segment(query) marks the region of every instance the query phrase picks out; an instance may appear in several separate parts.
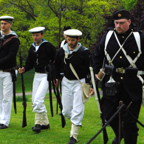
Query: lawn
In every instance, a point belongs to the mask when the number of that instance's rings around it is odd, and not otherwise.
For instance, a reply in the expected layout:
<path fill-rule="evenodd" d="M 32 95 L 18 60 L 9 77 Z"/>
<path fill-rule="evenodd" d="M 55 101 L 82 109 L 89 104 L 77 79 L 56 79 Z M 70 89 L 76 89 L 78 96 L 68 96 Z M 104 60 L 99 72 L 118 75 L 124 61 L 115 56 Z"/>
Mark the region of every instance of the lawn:
<path fill-rule="evenodd" d="M 34 126 L 34 113 L 32 112 L 31 101 L 31 96 L 27 96 L 28 99 L 27 104 L 27 109 L 26 113 L 27 117 L 27 126 L 24 128 L 22 128 L 22 120 L 23 110 L 22 101 L 17 102 L 17 114 L 14 113 L 14 109 L 12 106 L 12 111 L 10 124 L 8 129 L 6 129 L 0 130 L 1 131 L 0 138 L 0 143 L 3 144 L 26 144 L 24 143 L 33 144 L 67 144 L 69 140 L 69 135 L 71 126 L 71 122 L 70 121 L 66 119 L 66 124 L 65 128 L 61 128 L 61 117 L 57 114 L 56 113 L 56 100 L 54 96 L 53 97 L 53 101 L 54 115 L 52 118 L 50 112 L 49 100 L 48 93 L 45 99 L 45 104 L 47 108 L 49 121 L 50 123 L 50 130 L 43 130 L 39 133 L 36 133 L 32 131 L 32 126 Z M 84 117 L 82 123 L 82 127 L 79 132 L 78 139 L 78 144 L 86 144 L 101 128 L 101 123 L 100 114 L 99 114 L 95 99 L 94 97 L 91 97 L 89 101 L 85 104 L 85 112 Z M 140 130 L 137 144 L 144 144 L 144 135 L 143 137 L 144 130 L 139 124 L 138 126 Z M 109 140 L 107 144 L 111 144 L 114 137 L 115 137 L 113 132 L 111 128 L 107 125 L 107 129 Z M 91 142 L 91 144 L 103 144 L 103 137 L 102 132 L 98 137 Z M 31 78 L 27 77 L 27 73 L 23 75 L 27 78 L 24 80 L 28 83 L 26 85 L 25 83 L 26 91 L 30 91 L 31 89 Z M 139 120 L 143 123 L 144 123 L 144 108 L 142 107 L 141 109 L 140 116 Z M 17 91 L 21 93 L 20 75 L 18 75 L 17 87 Z M 124 144 L 123 139 L 121 143 L 122 144 Z M 28 74 L 29 75 L 32 77 L 32 75 Z M 61 111 L 59 110 L 58 114 Z"/>
<path fill-rule="evenodd" d="M 25 91 L 27 92 L 31 92 L 32 90 L 32 85 L 34 73 L 34 70 L 31 70 L 23 74 L 24 79 Z M 16 91 L 17 93 L 21 93 L 22 91 L 21 76 L 19 72 L 17 75 L 16 87 Z"/>

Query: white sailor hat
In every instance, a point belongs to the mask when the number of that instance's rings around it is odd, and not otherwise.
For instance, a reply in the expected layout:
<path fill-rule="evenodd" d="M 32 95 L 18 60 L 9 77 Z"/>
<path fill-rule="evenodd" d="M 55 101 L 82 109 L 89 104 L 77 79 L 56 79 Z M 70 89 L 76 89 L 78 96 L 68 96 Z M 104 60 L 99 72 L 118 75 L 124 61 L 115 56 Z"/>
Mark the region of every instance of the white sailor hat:
<path fill-rule="evenodd" d="M 29 32 L 34 33 L 36 33 L 41 32 L 45 30 L 45 27 L 37 27 L 30 29 Z"/>
<path fill-rule="evenodd" d="M 15 18 L 11 16 L 2 16 L 1 15 L 0 20 L 13 20 Z"/>
<path fill-rule="evenodd" d="M 80 30 L 74 29 L 70 29 L 65 31 L 64 30 L 64 34 L 71 37 L 76 37 L 74 36 L 78 37 L 82 35 L 82 32 Z"/>

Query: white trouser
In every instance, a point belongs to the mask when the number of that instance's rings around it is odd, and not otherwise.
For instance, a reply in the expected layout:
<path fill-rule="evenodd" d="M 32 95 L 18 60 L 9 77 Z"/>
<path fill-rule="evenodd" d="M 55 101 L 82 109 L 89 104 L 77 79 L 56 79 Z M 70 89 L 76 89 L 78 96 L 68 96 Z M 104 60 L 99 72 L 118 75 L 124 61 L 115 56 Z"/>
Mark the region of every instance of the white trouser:
<path fill-rule="evenodd" d="M 68 80 L 65 76 L 62 81 L 62 102 L 63 108 L 62 112 L 65 117 L 71 120 L 71 122 L 75 125 L 81 125 L 81 122 L 83 118 L 84 112 L 84 105 L 82 99 L 82 93 L 81 86 L 78 80 Z M 84 83 L 85 81 L 85 79 L 81 79 L 81 82 Z"/>
<path fill-rule="evenodd" d="M 9 124 L 11 113 L 12 103 L 13 91 L 13 87 L 12 78 L 10 72 L 6 72 L 0 71 L 0 122 L 1 124 L 5 124 L 7 127 Z"/>
<path fill-rule="evenodd" d="M 33 112 L 40 113 L 47 112 L 46 108 L 44 104 L 44 99 L 46 94 L 48 90 L 48 87 L 47 74 L 44 74 L 35 72 L 33 83 L 32 98 L 32 104 L 33 102 L 32 109 L 33 107 Z"/>

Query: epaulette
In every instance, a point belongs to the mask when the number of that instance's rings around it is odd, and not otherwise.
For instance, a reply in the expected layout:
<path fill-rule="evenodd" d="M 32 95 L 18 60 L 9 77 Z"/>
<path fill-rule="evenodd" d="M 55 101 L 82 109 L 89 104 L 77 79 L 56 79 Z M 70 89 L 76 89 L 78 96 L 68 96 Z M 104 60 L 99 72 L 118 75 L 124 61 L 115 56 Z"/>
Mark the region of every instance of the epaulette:
<path fill-rule="evenodd" d="M 142 31 L 137 29 L 133 29 L 131 28 L 132 33 L 133 32 L 137 32 L 142 33 Z"/>

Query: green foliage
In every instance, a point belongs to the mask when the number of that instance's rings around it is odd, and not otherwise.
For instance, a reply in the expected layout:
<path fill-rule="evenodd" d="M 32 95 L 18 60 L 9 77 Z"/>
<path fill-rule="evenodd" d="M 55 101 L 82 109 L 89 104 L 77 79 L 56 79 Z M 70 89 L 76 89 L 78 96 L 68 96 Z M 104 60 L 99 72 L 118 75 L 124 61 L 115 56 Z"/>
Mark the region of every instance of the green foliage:
<path fill-rule="evenodd" d="M 124 7 L 125 10 L 129 10 L 133 9 L 135 5 L 136 5 L 138 0 L 122 0 L 121 2 L 123 7 Z"/>
<path fill-rule="evenodd" d="M 67 1 L 63 0 L 36 0 L 38 1 L 32 0 L 1 0 L 0 3 L 0 15 L 10 15 L 14 17 L 14 22 L 12 28 L 18 35 L 21 42 L 20 49 L 22 53 L 22 57 L 25 58 L 27 57 L 27 53 L 33 41 L 31 35 L 32 34 L 27 31 L 30 29 L 37 26 L 42 26 L 46 27 L 46 30 L 43 38 L 51 42 L 57 49 L 59 44 L 59 40 L 61 41 L 64 39 L 62 34 L 62 30 L 65 25 L 69 25 L 73 28 L 80 29 L 83 33 L 83 35 L 80 41 L 82 44 L 89 48 L 91 44 L 95 43 L 98 33 L 103 30 L 103 25 L 105 21 L 103 17 L 105 15 L 110 15 L 112 11 L 120 7 L 120 3 L 118 1 L 112 0 L 81 0 L 75 1 L 71 0 Z M 18 57 L 16 61 L 19 61 Z M 60 39 L 59 36 L 59 32 L 60 34 Z M 59 30 L 59 26 L 60 24 L 60 28 Z"/>

